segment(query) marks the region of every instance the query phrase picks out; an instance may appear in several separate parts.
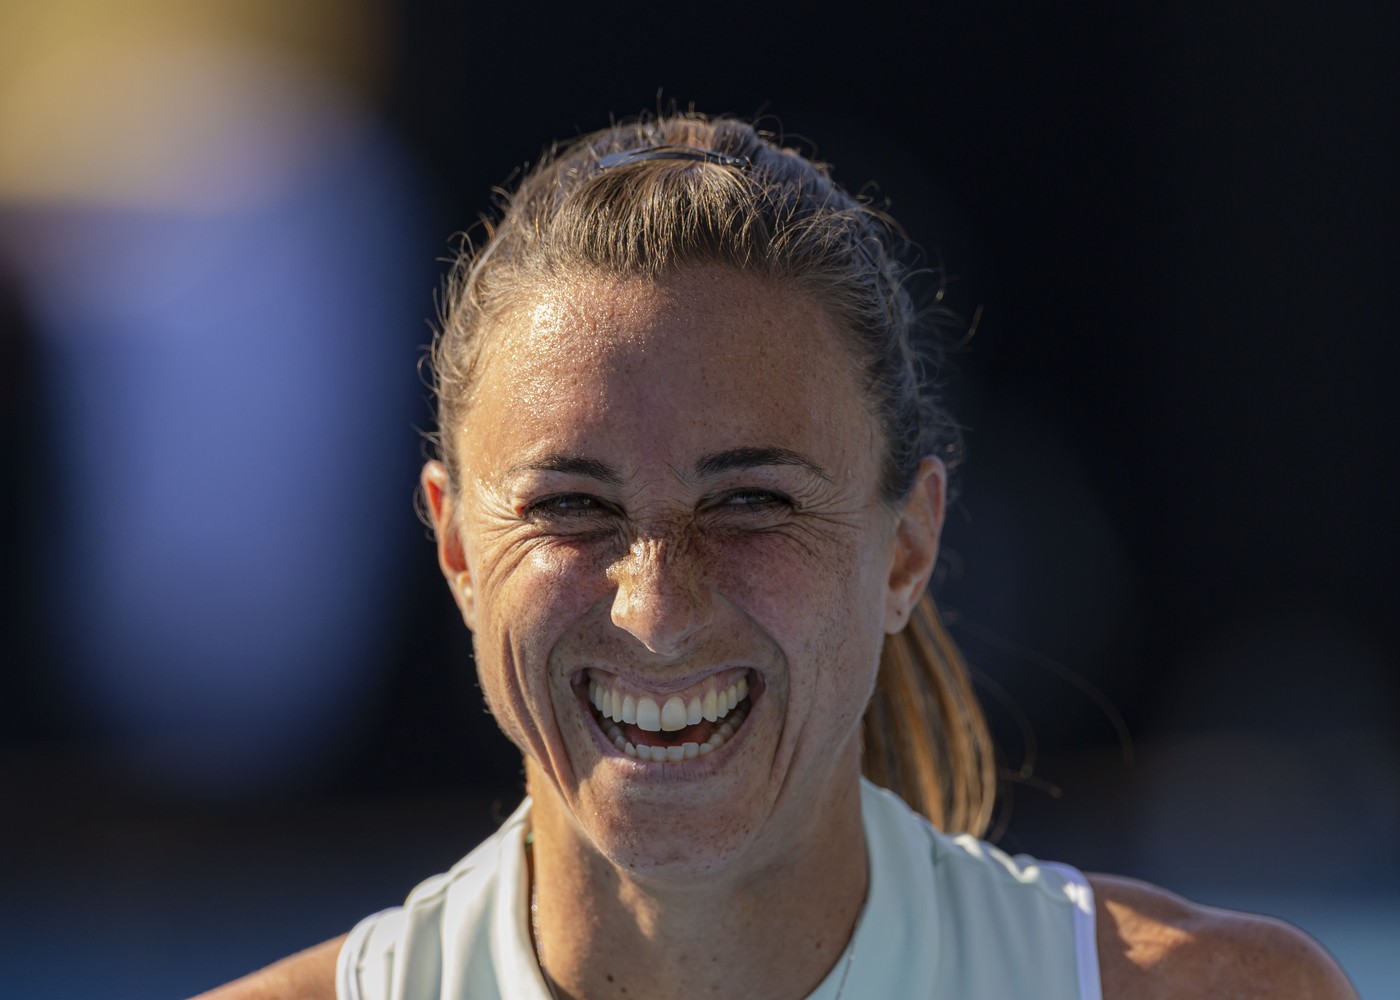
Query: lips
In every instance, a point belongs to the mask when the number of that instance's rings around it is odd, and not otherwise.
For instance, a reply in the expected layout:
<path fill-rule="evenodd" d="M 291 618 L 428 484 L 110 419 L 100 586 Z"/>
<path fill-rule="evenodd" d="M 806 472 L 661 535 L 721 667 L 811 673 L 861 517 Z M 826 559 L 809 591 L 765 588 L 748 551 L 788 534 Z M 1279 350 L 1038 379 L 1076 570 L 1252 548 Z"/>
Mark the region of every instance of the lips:
<path fill-rule="evenodd" d="M 639 760 L 661 763 L 673 763 L 710 754 L 730 739 L 746 719 L 750 705 L 748 668 L 736 668 L 709 675 L 681 689 L 660 691 L 644 687 L 597 668 L 587 671 L 588 697 L 595 719 L 606 738 L 622 753 Z"/>

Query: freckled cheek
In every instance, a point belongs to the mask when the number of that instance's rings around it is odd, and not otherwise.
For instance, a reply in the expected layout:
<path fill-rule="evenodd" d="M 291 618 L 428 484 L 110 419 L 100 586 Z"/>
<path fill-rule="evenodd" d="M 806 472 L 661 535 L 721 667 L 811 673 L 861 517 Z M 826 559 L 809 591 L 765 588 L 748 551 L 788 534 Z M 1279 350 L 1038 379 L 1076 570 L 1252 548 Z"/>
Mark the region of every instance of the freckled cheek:
<path fill-rule="evenodd" d="M 549 674 L 550 657 L 572 624 L 584 616 L 600 594 L 597 584 L 590 585 L 590 578 L 601 578 L 601 573 L 587 571 L 576 553 L 551 551 L 542 547 L 509 560 L 482 560 L 477 593 L 477 628 L 473 637 L 478 675 L 488 706 L 501 729 L 521 751 L 541 761 L 548 758 L 558 684 Z"/>
<path fill-rule="evenodd" d="M 790 682 L 796 694 L 799 688 L 811 690 L 833 688 L 857 690 L 863 682 L 860 676 L 871 647 L 878 651 L 880 619 L 874 608 L 881 596 L 862 584 L 859 563 L 853 552 L 835 548 L 817 557 L 785 545 L 756 547 L 740 556 L 731 552 L 727 568 L 716 574 L 720 590 L 773 638 L 789 660 Z"/>
<path fill-rule="evenodd" d="M 482 631 L 494 635 L 494 642 L 506 644 L 516 655 L 544 658 L 568 625 L 585 614 L 604 594 L 608 585 L 599 560 L 586 552 L 560 547 L 539 546 L 508 565 L 498 564 L 496 570 L 485 575 L 478 593 L 478 619 Z"/>

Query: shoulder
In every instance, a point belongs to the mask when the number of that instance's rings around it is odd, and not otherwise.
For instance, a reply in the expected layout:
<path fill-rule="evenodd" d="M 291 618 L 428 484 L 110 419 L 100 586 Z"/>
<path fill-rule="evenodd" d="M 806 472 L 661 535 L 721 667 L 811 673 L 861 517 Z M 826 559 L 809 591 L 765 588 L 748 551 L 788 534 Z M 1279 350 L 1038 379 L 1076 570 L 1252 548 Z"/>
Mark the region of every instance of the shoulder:
<path fill-rule="evenodd" d="M 1191 996 L 1212 996 L 1236 998 L 1311 998 L 1317 1000 L 1355 1000 L 1357 994 L 1336 962 L 1316 941 L 1298 929 L 1279 920 L 1199 905 L 1149 884 L 1118 876 L 1088 875 L 1096 900 L 1097 943 L 1105 1000 Z"/>
<path fill-rule="evenodd" d="M 194 1000 L 336 1000 L 335 975 L 337 957 L 345 938 L 342 936 L 305 950 L 231 983 L 199 996 Z"/>

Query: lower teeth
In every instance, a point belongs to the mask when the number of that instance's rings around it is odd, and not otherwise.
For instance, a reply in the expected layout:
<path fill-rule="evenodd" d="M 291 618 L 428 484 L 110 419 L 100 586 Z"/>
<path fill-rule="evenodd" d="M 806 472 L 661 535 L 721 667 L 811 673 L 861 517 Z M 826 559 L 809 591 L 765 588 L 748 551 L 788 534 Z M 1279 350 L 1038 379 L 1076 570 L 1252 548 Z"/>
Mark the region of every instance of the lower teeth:
<path fill-rule="evenodd" d="M 663 746 L 635 745 L 626 739 L 618 725 L 610 720 L 605 720 L 605 733 L 611 742 L 628 756 L 642 761 L 657 762 L 677 762 L 703 756 L 717 749 L 730 739 L 746 717 L 746 709 L 738 706 L 704 743 L 687 742 L 679 745 Z"/>

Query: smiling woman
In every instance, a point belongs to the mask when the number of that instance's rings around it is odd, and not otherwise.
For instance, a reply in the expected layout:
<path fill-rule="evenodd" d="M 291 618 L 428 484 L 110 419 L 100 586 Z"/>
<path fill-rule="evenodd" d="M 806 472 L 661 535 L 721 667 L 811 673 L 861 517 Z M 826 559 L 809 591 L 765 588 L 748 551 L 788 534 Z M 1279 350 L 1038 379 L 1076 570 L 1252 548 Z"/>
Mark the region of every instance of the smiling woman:
<path fill-rule="evenodd" d="M 481 685 L 494 718 L 524 756 L 529 797 L 499 831 L 446 874 L 420 884 L 404 906 L 369 917 L 349 934 L 218 993 L 225 997 L 336 995 L 345 998 L 740 996 L 772 998 L 962 997 L 1352 996 L 1344 976 L 1314 942 L 1281 923 L 1194 906 L 1151 887 L 1004 854 L 979 840 L 991 805 L 991 749 L 963 667 L 926 593 L 937 552 L 957 434 L 926 389 L 932 367 L 916 347 L 913 305 L 889 224 L 833 184 L 825 170 L 735 121 L 679 116 L 612 128 L 558 150 L 521 183 L 483 245 L 459 262 L 433 360 L 440 410 L 439 456 L 421 476 L 442 570 L 472 635 Z"/>
<path fill-rule="evenodd" d="M 791 290 L 747 274 L 699 266 L 661 277 L 577 279 L 541 292 L 542 306 L 499 322 L 461 427 L 447 426 L 444 448 L 458 456 L 456 480 L 436 464 L 424 473 L 443 564 L 475 639 L 483 689 L 496 720 L 526 756 L 541 873 L 554 865 L 557 845 L 570 844 L 570 869 L 597 855 L 629 874 L 716 879 L 743 858 L 767 868 L 800 843 L 811 816 L 845 817 L 855 833 L 860 715 L 872 692 L 885 630 L 899 627 L 926 579 L 935 552 L 941 471 L 928 462 L 903 513 L 878 495 L 878 433 L 836 332 L 818 309 Z M 539 905 L 552 911 L 553 880 L 540 879 Z M 812 848 L 844 852 L 849 846 L 828 835 Z M 592 688 L 608 714 L 589 704 Z"/>

